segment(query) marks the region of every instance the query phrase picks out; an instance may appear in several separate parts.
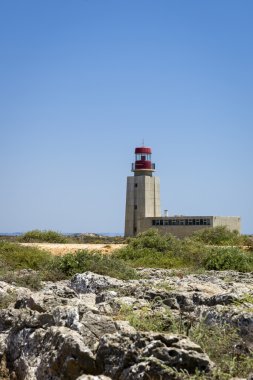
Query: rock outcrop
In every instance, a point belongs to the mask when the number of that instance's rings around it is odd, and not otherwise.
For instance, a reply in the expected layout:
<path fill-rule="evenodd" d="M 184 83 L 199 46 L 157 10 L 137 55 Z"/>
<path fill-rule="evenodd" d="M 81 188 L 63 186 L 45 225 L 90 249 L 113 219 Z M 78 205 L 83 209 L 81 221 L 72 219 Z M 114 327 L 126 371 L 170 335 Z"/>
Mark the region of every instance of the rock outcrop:
<path fill-rule="evenodd" d="M 253 345 L 253 282 L 252 275 L 233 272 L 207 272 L 203 274 L 185 274 L 169 270 L 139 269 L 141 280 L 123 281 L 89 272 L 75 275 L 70 281 L 45 282 L 40 290 L 34 291 L 0 281 L 0 379 L 24 380 L 97 379 L 131 380 L 136 379 L 182 379 L 180 373 L 193 374 L 197 371 L 210 374 L 215 366 L 203 350 L 186 336 L 193 324 L 202 321 L 208 325 L 229 324 L 238 328 L 247 350 L 251 350 Z M 159 313 L 167 324 L 167 332 L 145 332 L 130 325 L 122 313 L 122 306 L 138 316 L 138 312 Z M 181 325 L 180 335 L 170 330 L 171 320 L 166 321 L 168 310 L 172 319 Z"/>

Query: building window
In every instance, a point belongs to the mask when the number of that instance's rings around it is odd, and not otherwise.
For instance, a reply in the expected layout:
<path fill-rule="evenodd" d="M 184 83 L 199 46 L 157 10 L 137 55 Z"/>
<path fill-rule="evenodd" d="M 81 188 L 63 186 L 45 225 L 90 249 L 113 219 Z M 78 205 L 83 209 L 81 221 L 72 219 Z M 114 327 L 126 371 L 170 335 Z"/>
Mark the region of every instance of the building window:
<path fill-rule="evenodd" d="M 134 205 L 134 209 L 137 210 L 137 205 Z"/>
<path fill-rule="evenodd" d="M 152 225 L 155 226 L 179 226 L 184 226 L 202 225 L 206 225 L 210 226 L 211 224 L 211 220 L 209 219 L 198 219 L 192 218 L 194 219 L 163 219 L 157 220 L 159 219 L 153 219 L 152 221 Z"/>
<path fill-rule="evenodd" d="M 135 188 L 139 187 L 138 186 L 137 182 L 136 184 L 135 182 Z"/>

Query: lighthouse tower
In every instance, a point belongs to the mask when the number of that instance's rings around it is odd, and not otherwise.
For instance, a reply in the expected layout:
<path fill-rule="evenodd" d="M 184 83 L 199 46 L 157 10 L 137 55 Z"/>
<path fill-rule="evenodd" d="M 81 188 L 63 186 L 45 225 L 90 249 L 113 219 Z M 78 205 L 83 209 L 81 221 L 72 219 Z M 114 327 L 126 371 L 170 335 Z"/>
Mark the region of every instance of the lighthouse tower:
<path fill-rule="evenodd" d="M 132 164 L 132 171 L 135 175 L 127 177 L 126 211 L 125 216 L 125 236 L 134 236 L 140 232 L 141 219 L 148 217 L 157 217 L 161 216 L 160 197 L 160 179 L 157 177 L 153 177 L 153 173 L 155 170 L 155 164 L 152 162 L 151 157 L 152 153 L 151 148 L 145 147 L 137 147 L 135 150 L 135 163 Z"/>

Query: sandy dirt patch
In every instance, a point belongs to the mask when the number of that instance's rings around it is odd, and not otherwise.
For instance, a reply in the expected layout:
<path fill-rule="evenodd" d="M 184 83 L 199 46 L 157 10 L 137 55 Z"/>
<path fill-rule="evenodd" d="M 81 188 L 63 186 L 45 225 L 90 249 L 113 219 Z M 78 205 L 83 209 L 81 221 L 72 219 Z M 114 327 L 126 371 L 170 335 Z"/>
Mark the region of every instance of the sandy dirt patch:
<path fill-rule="evenodd" d="M 115 250 L 125 246 L 125 244 L 66 244 L 46 243 L 20 243 L 21 245 L 26 246 L 36 247 L 42 250 L 45 250 L 55 255 L 63 255 L 69 253 L 73 253 L 79 250 L 83 250 L 86 249 L 91 251 L 94 250 L 98 250 L 102 253 L 110 253 Z"/>

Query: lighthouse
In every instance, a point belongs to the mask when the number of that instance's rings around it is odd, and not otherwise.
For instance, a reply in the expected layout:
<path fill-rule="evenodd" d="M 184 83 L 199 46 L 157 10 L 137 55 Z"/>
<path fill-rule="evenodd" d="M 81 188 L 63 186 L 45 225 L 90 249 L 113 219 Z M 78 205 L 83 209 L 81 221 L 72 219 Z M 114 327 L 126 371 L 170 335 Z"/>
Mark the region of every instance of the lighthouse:
<path fill-rule="evenodd" d="M 151 217 L 157 217 L 161 216 L 160 195 L 160 181 L 159 177 L 154 177 L 153 174 L 155 171 L 155 165 L 152 161 L 152 151 L 150 147 L 135 147 L 135 161 L 132 165 L 132 171 L 135 175 L 127 177 L 126 207 L 125 218 L 125 236 L 134 236 L 141 231 L 141 225 L 144 218 Z"/>
<path fill-rule="evenodd" d="M 169 216 L 166 209 L 163 217 L 161 216 L 160 197 L 160 178 L 152 176 L 155 171 L 155 165 L 152 161 L 152 153 L 151 148 L 142 146 L 135 148 L 135 161 L 132 165 L 132 171 L 135 175 L 127 177 L 126 209 L 125 218 L 125 236 L 130 237 L 146 231 L 151 228 L 156 230 L 163 234 L 171 234 L 179 238 L 183 238 L 191 235 L 195 232 L 201 229 L 211 228 L 219 226 L 225 226 L 232 231 L 236 230 L 240 234 L 240 228 L 241 218 L 238 216 L 228 216 L 198 215 L 173 215 Z"/>

